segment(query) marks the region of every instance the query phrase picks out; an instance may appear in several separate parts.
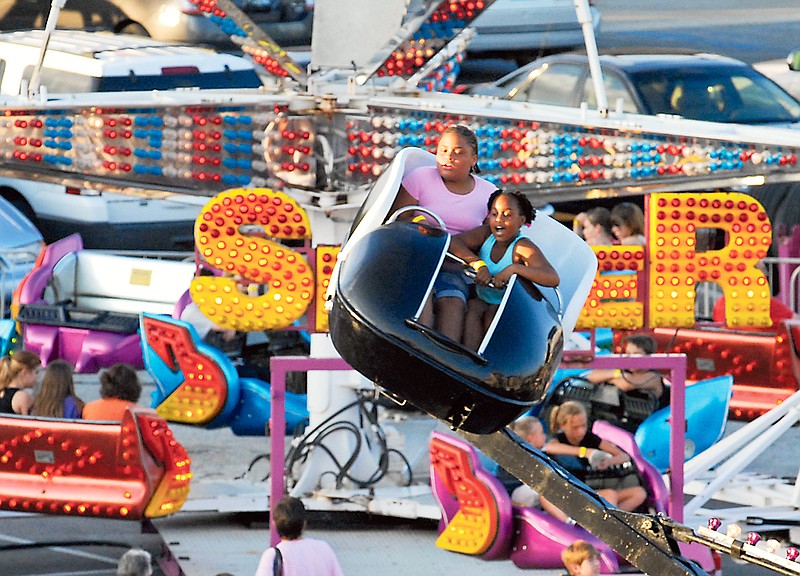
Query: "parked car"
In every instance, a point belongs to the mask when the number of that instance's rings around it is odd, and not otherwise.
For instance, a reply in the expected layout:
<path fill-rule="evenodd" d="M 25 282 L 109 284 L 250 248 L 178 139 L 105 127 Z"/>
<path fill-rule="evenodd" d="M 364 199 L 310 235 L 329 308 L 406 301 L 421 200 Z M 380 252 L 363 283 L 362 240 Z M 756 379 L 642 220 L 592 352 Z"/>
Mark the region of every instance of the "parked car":
<path fill-rule="evenodd" d="M 41 86 L 47 89 L 48 98 L 57 100 L 59 93 L 208 88 L 254 88 L 262 85 L 252 63 L 243 58 L 206 49 L 182 45 L 171 45 L 148 38 L 99 32 L 55 30 L 50 40 L 41 73 Z M 75 232 L 82 234 L 86 248 L 159 250 L 185 250 L 193 248 L 193 224 L 206 199 L 187 196 L 170 196 L 166 198 L 147 198 L 16 178 L 0 177 L 0 196 L 11 202 L 39 227 L 48 244 Z M 10 96 L 24 92 L 40 53 L 43 31 L 34 30 L 0 34 L 0 67 L 3 71 L 0 81 L 0 93 Z"/>
<path fill-rule="evenodd" d="M 744 62 L 712 54 L 658 54 L 601 55 L 600 59 L 609 108 L 649 115 L 678 115 L 689 119 L 744 124 L 779 126 L 800 129 L 800 103 L 774 82 Z M 466 88 L 466 93 L 558 106 L 578 107 L 585 101 L 591 109 L 596 107 L 596 98 L 586 54 L 570 53 L 545 57 L 520 68 L 493 82 Z M 791 182 L 764 185 L 750 190 L 764 206 L 776 231 L 782 223 L 789 228 L 800 223 L 800 211 L 795 208 L 800 184 Z M 583 202 L 559 203 L 556 207 L 559 211 L 576 213 L 586 208 Z M 614 202 L 610 199 L 605 201 L 610 207 Z M 775 255 L 773 246 L 769 256 Z"/>
<path fill-rule="evenodd" d="M 471 24 L 477 33 L 468 46 L 468 52 L 471 57 L 513 57 L 520 65 L 540 56 L 572 49 L 584 45 L 584 38 L 581 26 L 577 19 L 576 10 L 573 0 L 496 0 Z M 590 2 L 593 26 L 596 33 L 599 29 L 601 18 L 601 12 Z"/>
<path fill-rule="evenodd" d="M 800 99 L 800 49 L 791 51 L 785 60 L 780 59 L 762 62 L 754 64 L 754 68 L 774 81 L 794 97 Z"/>
<path fill-rule="evenodd" d="M 0 197 L 0 319 L 8 314 L 11 297 L 13 291 L 22 279 L 33 267 L 37 257 L 44 245 L 42 236 L 30 220 L 9 202 Z"/>
<path fill-rule="evenodd" d="M 61 10 L 57 24 L 58 28 L 90 30 L 105 30 L 117 33 L 141 34 L 164 41 L 219 45 L 230 43 L 230 38 L 218 25 L 203 15 L 197 4 L 188 0 L 81 0 L 74 2 L 67 2 Z M 233 0 L 237 5 L 258 25 L 278 43 L 284 45 L 310 45 L 313 16 L 313 0 Z M 6 31 L 44 28 L 51 5 L 50 0 L 0 0 L 0 30 Z"/>
<path fill-rule="evenodd" d="M 48 93 L 76 93 L 93 92 L 171 90 L 179 88 L 227 89 L 232 88 L 256 88 L 263 85 L 254 66 L 248 59 L 199 47 L 167 43 L 139 36 L 71 30 L 55 30 L 50 37 L 40 76 L 41 86 L 46 87 Z M 0 82 L 0 94 L 17 95 L 26 88 L 40 55 L 45 33 L 41 30 L 28 30 L 0 34 L 0 64 L 2 71 Z"/>
<path fill-rule="evenodd" d="M 625 54 L 621 55 L 602 55 L 600 59 L 609 106 L 612 110 L 619 108 L 626 112 L 654 115 L 675 115 L 697 120 L 734 123 L 780 125 L 800 127 L 800 103 L 769 79 L 744 62 L 712 54 Z M 467 89 L 467 93 L 559 106 L 579 107 L 585 101 L 590 108 L 596 107 L 596 98 L 586 54 L 571 53 L 549 56 L 535 61 L 491 83 L 477 85 Z"/>

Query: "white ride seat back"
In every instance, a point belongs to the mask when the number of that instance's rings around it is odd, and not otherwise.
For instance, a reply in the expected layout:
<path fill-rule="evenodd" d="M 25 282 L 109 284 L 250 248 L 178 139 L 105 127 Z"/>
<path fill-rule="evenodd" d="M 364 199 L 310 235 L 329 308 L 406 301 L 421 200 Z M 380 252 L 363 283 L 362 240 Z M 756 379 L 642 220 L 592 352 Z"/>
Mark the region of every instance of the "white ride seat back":
<path fill-rule="evenodd" d="M 561 299 L 561 320 L 565 342 L 569 339 L 592 286 L 598 266 L 596 255 L 589 245 L 579 236 L 556 220 L 539 212 L 535 220 L 529 228 L 523 228 L 523 233 L 536 244 L 559 274 L 560 282 L 558 289 Z M 550 299 L 551 291 L 545 288 L 545 295 Z"/>

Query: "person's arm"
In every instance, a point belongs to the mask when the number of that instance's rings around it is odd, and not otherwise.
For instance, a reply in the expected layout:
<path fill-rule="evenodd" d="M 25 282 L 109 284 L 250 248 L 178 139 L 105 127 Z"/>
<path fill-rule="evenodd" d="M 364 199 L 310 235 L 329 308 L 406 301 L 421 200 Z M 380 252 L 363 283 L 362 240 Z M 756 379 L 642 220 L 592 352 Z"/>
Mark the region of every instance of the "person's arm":
<path fill-rule="evenodd" d="M 499 287 L 505 286 L 512 275 L 516 274 L 530 281 L 543 286 L 557 286 L 560 280 L 557 272 L 552 266 L 538 247 L 527 238 L 522 238 L 516 244 L 514 250 L 514 263 L 503 270 L 494 277 L 495 284 Z"/>
<path fill-rule="evenodd" d="M 407 206 L 414 206 L 419 204 L 418 200 L 416 199 L 401 185 L 395 200 L 388 215 L 389 217 L 398 210 Z M 403 221 L 410 221 L 414 215 L 412 210 L 398 216 L 398 220 Z"/>
<path fill-rule="evenodd" d="M 33 404 L 33 396 L 26 390 L 21 390 L 16 393 L 12 399 L 12 408 L 15 413 L 22 415 L 29 415 Z"/>
<path fill-rule="evenodd" d="M 584 377 L 591 382 L 607 382 L 615 386 L 624 392 L 630 392 L 633 390 L 649 390 L 657 395 L 661 395 L 661 376 L 658 372 L 654 372 L 650 370 L 638 371 L 634 372 L 619 370 L 593 370 Z"/>
<path fill-rule="evenodd" d="M 486 286 L 491 282 L 492 278 L 486 265 L 479 257 L 477 252 L 488 236 L 488 228 L 482 225 L 475 228 L 451 237 L 449 252 L 465 261 L 476 273 L 475 280 L 478 285 Z"/>
<path fill-rule="evenodd" d="M 612 455 L 612 457 L 599 462 L 596 469 L 603 470 L 611 466 L 621 464 L 630 460 L 630 456 L 614 444 L 604 439 L 600 443 L 600 449 Z"/>
<path fill-rule="evenodd" d="M 275 555 L 274 548 L 268 548 L 262 555 L 255 573 L 255 576 L 272 576 L 274 573 L 274 565 Z"/>
<path fill-rule="evenodd" d="M 610 382 L 621 375 L 621 370 L 605 369 L 594 369 L 580 375 L 580 377 L 591 382 L 595 383 Z"/>
<path fill-rule="evenodd" d="M 560 442 L 556 437 L 554 437 L 546 443 L 543 451 L 549 455 L 560 455 L 575 456 L 583 458 L 591 459 L 592 454 L 597 451 L 597 449 L 584 446 L 576 446 Z"/>

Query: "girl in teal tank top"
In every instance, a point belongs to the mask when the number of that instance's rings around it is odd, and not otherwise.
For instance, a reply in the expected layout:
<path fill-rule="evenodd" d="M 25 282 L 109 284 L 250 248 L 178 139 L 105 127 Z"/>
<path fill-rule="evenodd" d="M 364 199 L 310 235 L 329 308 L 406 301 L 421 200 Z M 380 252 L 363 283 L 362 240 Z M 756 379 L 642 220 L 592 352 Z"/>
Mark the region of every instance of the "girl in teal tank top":
<path fill-rule="evenodd" d="M 490 198 L 488 204 L 489 211 L 488 224 L 459 234 L 452 239 L 450 251 L 467 262 L 476 272 L 476 290 L 479 297 L 470 299 L 467 307 L 463 344 L 471 349 L 478 349 L 485 333 L 491 323 L 511 276 L 515 274 L 543 286 L 557 286 L 559 282 L 558 274 L 537 246 L 521 233 L 522 226 L 533 222 L 536 214 L 528 199 L 520 192 L 496 191 Z"/>

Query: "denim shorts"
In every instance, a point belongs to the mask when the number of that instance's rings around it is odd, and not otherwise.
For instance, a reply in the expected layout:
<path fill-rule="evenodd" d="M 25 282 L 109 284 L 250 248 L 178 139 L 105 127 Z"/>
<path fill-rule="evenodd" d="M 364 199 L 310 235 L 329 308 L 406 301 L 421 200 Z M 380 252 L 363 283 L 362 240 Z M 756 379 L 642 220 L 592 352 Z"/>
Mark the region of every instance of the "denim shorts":
<path fill-rule="evenodd" d="M 444 268 L 440 271 L 434 283 L 434 297 L 437 299 L 445 297 L 454 297 L 459 298 L 466 303 L 470 290 L 470 280 L 459 266 L 458 270 L 448 270 Z"/>

